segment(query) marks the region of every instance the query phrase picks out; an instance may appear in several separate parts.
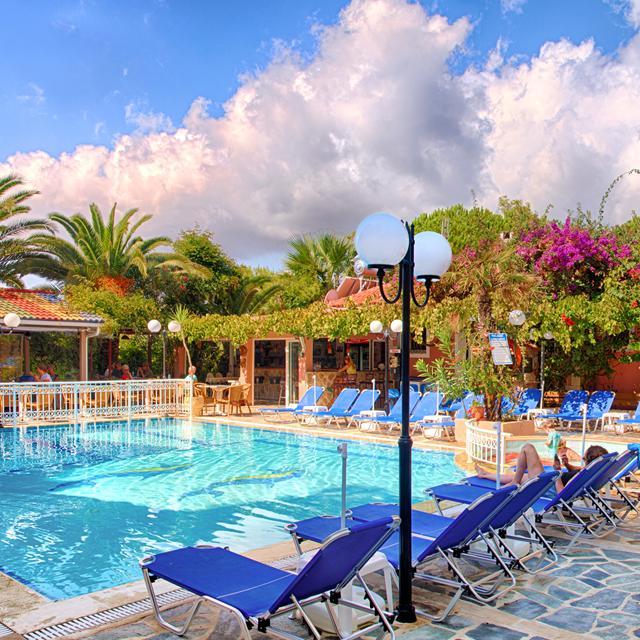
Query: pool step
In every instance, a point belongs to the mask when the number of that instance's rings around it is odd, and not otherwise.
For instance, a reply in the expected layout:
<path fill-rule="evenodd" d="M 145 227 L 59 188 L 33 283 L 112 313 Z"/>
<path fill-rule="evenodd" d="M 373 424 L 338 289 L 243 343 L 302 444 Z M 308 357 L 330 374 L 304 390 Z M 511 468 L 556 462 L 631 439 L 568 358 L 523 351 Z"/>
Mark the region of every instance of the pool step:
<path fill-rule="evenodd" d="M 0 637 L 5 637 L 13 634 L 14 633 L 11 629 L 4 625 L 4 624 L 0 623 Z"/>
<path fill-rule="evenodd" d="M 25 640 L 51 640 L 62 638 L 101 626 L 118 622 L 134 615 L 147 613 L 152 610 L 149 598 L 145 599 L 113 608 L 97 613 L 84 616 L 62 623 L 54 625 L 24 634 Z M 175 604 L 194 596 L 181 588 L 157 595 L 160 606 Z M 7 635 L 12 631 L 4 635 L 0 627 L 0 636 Z"/>

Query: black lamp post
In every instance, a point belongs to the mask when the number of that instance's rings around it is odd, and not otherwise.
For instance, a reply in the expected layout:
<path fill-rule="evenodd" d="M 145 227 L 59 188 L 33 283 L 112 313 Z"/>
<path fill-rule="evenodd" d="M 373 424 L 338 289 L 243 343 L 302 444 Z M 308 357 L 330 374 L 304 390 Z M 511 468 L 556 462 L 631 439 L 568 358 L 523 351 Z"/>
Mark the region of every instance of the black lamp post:
<path fill-rule="evenodd" d="M 401 379 L 402 425 L 401 435 L 398 442 L 399 452 L 399 514 L 401 519 L 400 530 L 399 593 L 397 616 L 399 622 L 408 623 L 416 621 L 416 614 L 412 599 L 412 582 L 413 574 L 411 544 L 412 522 L 412 442 L 409 426 L 410 344 L 411 336 L 410 316 L 411 301 L 419 307 L 424 307 L 428 303 L 432 283 L 438 280 L 449 267 L 452 256 L 450 245 L 444 236 L 430 231 L 415 234 L 412 226 L 387 213 L 376 213 L 365 218 L 358 227 L 355 237 L 355 243 L 358 254 L 368 267 L 377 271 L 378 283 L 382 297 L 390 305 L 402 300 Z M 398 291 L 391 299 L 384 290 L 384 276 L 397 265 L 399 265 Z M 425 287 L 425 294 L 422 300 L 417 299 L 413 280 L 421 281 Z"/>

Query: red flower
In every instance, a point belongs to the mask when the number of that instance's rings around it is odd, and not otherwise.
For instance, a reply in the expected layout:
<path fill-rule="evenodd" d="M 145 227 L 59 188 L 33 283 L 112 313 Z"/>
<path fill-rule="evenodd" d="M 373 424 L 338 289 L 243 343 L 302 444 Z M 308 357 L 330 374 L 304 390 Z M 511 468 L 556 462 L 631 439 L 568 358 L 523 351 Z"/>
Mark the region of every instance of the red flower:
<path fill-rule="evenodd" d="M 562 314 L 561 317 L 562 321 L 568 326 L 570 327 L 574 325 L 575 325 L 575 321 L 571 318 L 567 316 L 564 314 Z"/>
<path fill-rule="evenodd" d="M 633 308 L 637 308 L 639 304 L 638 301 L 639 300 L 633 300 L 631 303 L 631 307 Z"/>

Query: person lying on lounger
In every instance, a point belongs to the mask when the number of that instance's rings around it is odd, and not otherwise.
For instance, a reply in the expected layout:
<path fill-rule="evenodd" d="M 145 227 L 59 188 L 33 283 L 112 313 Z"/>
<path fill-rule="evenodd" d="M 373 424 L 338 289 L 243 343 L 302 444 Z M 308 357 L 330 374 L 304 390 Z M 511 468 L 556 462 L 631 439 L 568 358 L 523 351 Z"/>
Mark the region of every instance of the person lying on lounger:
<path fill-rule="evenodd" d="M 521 449 L 516 462 L 515 472 L 500 474 L 499 480 L 501 484 L 506 485 L 515 484 L 519 485 L 524 484 L 527 480 L 538 476 L 546 470 L 536 449 L 532 444 L 526 443 Z M 559 491 L 583 468 L 569 463 L 568 457 L 565 453 L 561 459 L 567 470 L 556 479 L 556 490 Z M 586 466 L 599 457 L 608 453 L 606 449 L 598 445 L 592 445 L 585 451 L 584 462 Z M 489 472 L 476 465 L 476 470 L 478 477 L 496 480 L 497 474 Z M 554 462 L 554 468 L 559 471 L 563 468 L 560 462 Z"/>

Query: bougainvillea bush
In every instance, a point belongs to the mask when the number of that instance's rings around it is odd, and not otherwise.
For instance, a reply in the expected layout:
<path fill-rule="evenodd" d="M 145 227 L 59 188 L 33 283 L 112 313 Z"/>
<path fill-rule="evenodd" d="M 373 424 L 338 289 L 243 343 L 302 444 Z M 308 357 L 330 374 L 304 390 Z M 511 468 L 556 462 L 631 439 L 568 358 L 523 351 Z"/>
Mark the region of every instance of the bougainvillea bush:
<path fill-rule="evenodd" d="M 602 289 L 604 279 L 609 272 L 631 256 L 631 248 L 620 242 L 613 232 L 605 229 L 599 230 L 580 225 L 568 217 L 564 223 L 552 222 L 523 233 L 519 240 L 517 251 L 534 271 L 541 276 L 543 284 L 555 299 L 564 294 L 572 295 L 583 293 L 589 296 L 599 293 Z"/>

